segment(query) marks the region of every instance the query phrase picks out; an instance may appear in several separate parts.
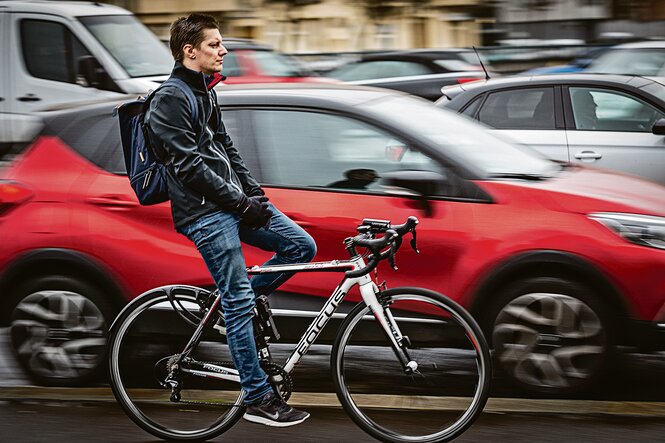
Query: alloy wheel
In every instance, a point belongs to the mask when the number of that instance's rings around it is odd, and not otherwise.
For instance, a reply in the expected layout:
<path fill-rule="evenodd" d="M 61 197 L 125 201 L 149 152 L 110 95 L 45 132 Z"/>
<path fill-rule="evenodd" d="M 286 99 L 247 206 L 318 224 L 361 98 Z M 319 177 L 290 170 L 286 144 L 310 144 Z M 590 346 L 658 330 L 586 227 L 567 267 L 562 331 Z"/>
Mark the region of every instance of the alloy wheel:
<path fill-rule="evenodd" d="M 606 332 L 600 318 L 589 305 L 578 299 L 567 295 L 552 293 L 528 293 L 515 298 L 504 306 L 497 315 L 492 336 L 498 360 L 505 371 L 515 379 L 531 387 L 551 390 L 572 388 L 583 384 L 596 374 L 604 360 L 608 345 Z"/>
<path fill-rule="evenodd" d="M 53 380 L 82 379 L 97 369 L 104 357 L 107 333 L 107 326 L 101 311 L 90 299 L 78 293 L 60 290 L 43 290 L 28 295 L 19 302 L 12 313 L 10 328 L 13 345 L 18 357 L 29 371 L 40 378 Z"/>

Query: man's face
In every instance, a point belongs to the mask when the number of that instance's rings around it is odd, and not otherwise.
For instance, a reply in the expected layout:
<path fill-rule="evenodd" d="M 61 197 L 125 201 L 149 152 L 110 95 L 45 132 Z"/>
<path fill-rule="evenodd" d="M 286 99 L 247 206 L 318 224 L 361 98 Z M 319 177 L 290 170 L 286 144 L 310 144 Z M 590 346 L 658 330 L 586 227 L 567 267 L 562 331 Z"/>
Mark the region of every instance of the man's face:
<path fill-rule="evenodd" d="M 204 29 L 204 38 L 199 47 L 191 49 L 194 55 L 193 64 L 198 68 L 197 70 L 207 75 L 211 75 L 217 72 L 222 72 L 223 58 L 228 52 L 222 44 L 222 37 L 218 29 Z"/>

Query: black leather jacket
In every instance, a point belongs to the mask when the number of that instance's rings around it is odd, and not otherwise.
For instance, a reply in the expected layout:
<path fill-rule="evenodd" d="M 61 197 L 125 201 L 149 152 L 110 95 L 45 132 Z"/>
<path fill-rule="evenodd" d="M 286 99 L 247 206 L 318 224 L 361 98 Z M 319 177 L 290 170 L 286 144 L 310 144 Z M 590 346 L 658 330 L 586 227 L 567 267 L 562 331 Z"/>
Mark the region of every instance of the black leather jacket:
<path fill-rule="evenodd" d="M 177 61 L 171 75 L 185 81 L 192 89 L 199 105 L 198 122 L 192 122 L 192 114 L 189 103 L 183 92 L 175 86 L 166 86 L 157 90 L 146 115 L 146 120 L 151 136 L 163 147 L 168 173 L 168 185 L 174 224 L 177 230 L 205 214 L 220 210 L 242 212 L 248 204 L 248 195 L 259 192 L 260 186 L 251 175 L 226 132 L 217 103 L 215 91 L 208 88 L 208 79 L 204 74 L 190 70 Z"/>

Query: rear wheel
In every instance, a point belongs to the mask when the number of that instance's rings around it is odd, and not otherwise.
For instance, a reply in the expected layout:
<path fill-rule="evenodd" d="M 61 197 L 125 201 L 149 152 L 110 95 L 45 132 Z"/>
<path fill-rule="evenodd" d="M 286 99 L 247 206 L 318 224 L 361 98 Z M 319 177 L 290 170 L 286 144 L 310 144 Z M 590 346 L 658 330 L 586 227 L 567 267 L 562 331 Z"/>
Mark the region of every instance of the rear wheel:
<path fill-rule="evenodd" d="M 384 291 L 381 295 L 398 328 L 405 337 L 410 358 L 417 363 L 417 371 L 411 375 L 406 371 L 393 350 L 385 333 L 366 305 L 360 304 L 349 313 L 341 327 L 332 352 L 333 379 L 339 400 L 347 413 L 360 427 L 374 437 L 386 442 L 448 442 L 463 433 L 481 413 L 488 397 L 491 378 L 491 361 L 487 345 L 479 327 L 470 315 L 457 304 L 440 294 L 420 288 L 399 288 Z"/>
<path fill-rule="evenodd" d="M 111 387 L 118 402 L 128 416 L 144 430 L 153 435 L 166 440 L 193 441 L 210 439 L 229 429 L 244 413 L 243 399 L 244 395 L 237 382 L 198 377 L 181 369 L 187 365 L 181 362 L 171 373 L 173 377 L 169 379 L 169 371 L 192 336 L 205 308 L 210 305 L 210 291 L 188 286 L 167 286 L 149 291 L 131 302 L 121 313 L 113 324 L 109 342 L 109 366 Z M 209 323 L 204 330 L 200 342 L 188 356 L 200 363 L 196 367 L 202 371 L 204 362 L 213 362 L 232 368 L 231 357 L 224 338 Z M 169 292 L 176 306 L 187 311 L 193 324 L 180 317 L 171 304 Z M 175 382 L 178 388 L 173 390 L 169 382 Z"/>

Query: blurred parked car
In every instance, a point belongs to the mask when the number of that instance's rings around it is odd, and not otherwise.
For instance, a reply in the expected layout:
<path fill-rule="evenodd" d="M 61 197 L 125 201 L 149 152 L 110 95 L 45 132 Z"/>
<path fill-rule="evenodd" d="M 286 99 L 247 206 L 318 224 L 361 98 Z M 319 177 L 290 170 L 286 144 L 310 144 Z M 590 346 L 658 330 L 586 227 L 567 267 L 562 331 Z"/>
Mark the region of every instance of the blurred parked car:
<path fill-rule="evenodd" d="M 628 43 L 614 46 L 598 57 L 586 68 L 586 72 L 609 74 L 639 75 L 642 76 L 665 76 L 665 41 L 650 41 L 642 42 Z"/>
<path fill-rule="evenodd" d="M 437 102 L 437 106 L 448 108 L 473 118 L 520 143 L 533 147 L 549 157 L 557 160 L 583 163 L 633 174 L 665 184 L 665 119 L 665 85 L 642 77 L 611 75 L 571 74 L 533 77 L 517 77 L 471 83 L 443 89 L 444 96 Z"/>
<path fill-rule="evenodd" d="M 546 66 L 527 70 L 518 74 L 523 76 L 532 75 L 557 74 L 562 73 L 575 73 L 583 71 L 593 62 L 595 58 L 599 56 L 608 49 L 604 46 L 600 47 L 594 47 L 583 53 L 585 54 L 574 59 L 567 64 L 562 65 Z"/>
<path fill-rule="evenodd" d="M 433 101 L 441 97 L 441 87 L 479 79 L 485 77 L 476 54 L 472 50 L 458 49 L 437 50 L 433 49 L 401 51 L 367 54 L 357 61 L 349 63 L 327 73 L 328 76 L 344 81 L 350 84 L 380 87 L 398 90 L 422 97 Z"/>
<path fill-rule="evenodd" d="M 290 83 L 308 82 L 337 83 L 334 79 L 318 76 L 309 70 L 294 57 L 276 51 L 271 47 L 247 39 L 229 38 L 223 38 L 223 45 L 230 51 L 224 58 L 223 73 L 228 78 L 223 83 L 230 84 L 263 83 L 285 82 Z"/>
<path fill-rule="evenodd" d="M 404 95 L 380 89 L 325 85 L 224 86 L 220 91 L 225 124 L 249 167 L 278 207 L 316 238 L 319 260 L 339 259 L 344 254 L 342 241 L 364 217 L 402 221 L 409 215 L 419 216 L 419 255 L 405 248 L 397 258 L 401 273 L 382 267 L 392 286 L 425 286 L 447 294 L 471 310 L 493 343 L 501 369 L 527 389 L 559 393 L 574 391 L 597 381 L 616 343 L 655 347 L 665 328 L 665 188 L 639 179 L 547 160 L 530 150 L 500 140 L 468 120 Z M 41 381 L 65 383 L 87 374 L 99 363 L 107 324 L 124 302 L 151 287 L 175 282 L 211 286 L 210 277 L 192 245 L 172 229 L 168 204 L 148 207 L 138 205 L 125 176 L 116 123 L 110 116 L 109 102 L 81 109 L 57 111 L 44 116 L 47 132 L 0 173 L 0 237 L 4 238 L 0 256 L 0 308 L 3 324 L 11 326 L 13 344 L 24 366 Z M 279 326 L 310 316 L 338 282 L 339 274 L 303 274 L 293 277 L 271 301 Z M 244 251 L 248 264 L 260 263 L 268 255 L 248 246 Z M 349 294 L 350 299 L 360 301 L 359 292 Z"/>

